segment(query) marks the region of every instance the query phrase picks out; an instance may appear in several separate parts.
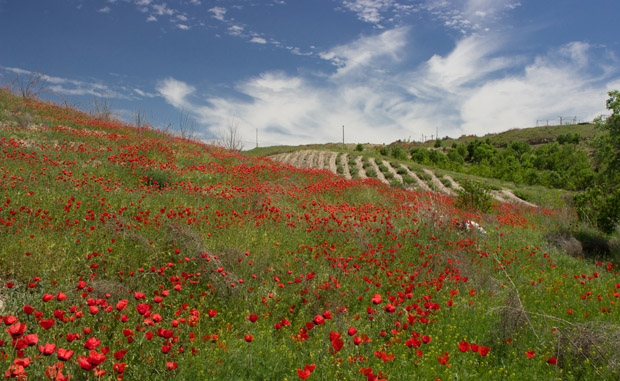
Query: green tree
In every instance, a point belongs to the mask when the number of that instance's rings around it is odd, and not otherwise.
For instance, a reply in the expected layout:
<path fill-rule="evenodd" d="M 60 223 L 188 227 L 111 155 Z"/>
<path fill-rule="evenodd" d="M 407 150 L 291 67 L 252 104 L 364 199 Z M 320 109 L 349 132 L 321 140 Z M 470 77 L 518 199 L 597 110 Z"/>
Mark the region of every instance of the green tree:
<path fill-rule="evenodd" d="M 620 91 L 616 90 L 608 93 L 609 97 L 606 103 L 607 109 L 611 111 L 611 116 L 605 119 L 597 118 L 597 127 L 607 133 L 596 140 L 595 145 L 594 159 L 598 173 L 591 186 L 573 198 L 575 206 L 581 219 L 590 222 L 596 222 L 597 227 L 604 233 L 611 233 L 620 221 L 620 192 L 618 188 L 620 184 Z"/>

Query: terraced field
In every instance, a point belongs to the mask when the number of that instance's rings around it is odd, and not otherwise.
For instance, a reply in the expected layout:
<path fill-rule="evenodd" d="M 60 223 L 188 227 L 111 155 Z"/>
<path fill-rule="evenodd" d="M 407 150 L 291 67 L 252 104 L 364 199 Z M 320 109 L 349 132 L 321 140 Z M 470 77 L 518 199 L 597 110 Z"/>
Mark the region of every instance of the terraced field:
<path fill-rule="evenodd" d="M 349 179 L 356 179 L 374 178 L 387 184 L 403 187 L 410 190 L 426 192 L 436 192 L 451 196 L 457 196 L 456 190 L 462 189 L 459 183 L 448 175 L 439 176 L 433 171 L 429 169 L 419 169 L 411 168 L 404 164 L 360 155 L 341 153 L 330 151 L 308 150 L 301 150 L 293 152 L 279 154 L 270 156 L 271 159 L 300 168 L 311 169 L 325 169 Z M 531 206 L 535 205 L 518 197 L 510 189 L 492 190 L 493 197 L 500 202 L 516 203 Z"/>

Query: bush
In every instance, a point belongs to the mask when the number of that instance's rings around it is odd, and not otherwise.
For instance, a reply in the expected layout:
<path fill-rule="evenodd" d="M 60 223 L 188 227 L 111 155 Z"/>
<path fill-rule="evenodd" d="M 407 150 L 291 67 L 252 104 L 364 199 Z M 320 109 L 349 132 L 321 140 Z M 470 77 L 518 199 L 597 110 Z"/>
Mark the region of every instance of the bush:
<path fill-rule="evenodd" d="M 388 155 L 388 151 L 387 147 L 384 147 L 380 149 L 379 152 L 381 155 L 386 156 Z"/>
<path fill-rule="evenodd" d="M 361 152 L 365 149 L 364 148 L 362 144 L 357 144 L 355 148 L 355 151 L 360 152 Z"/>
<path fill-rule="evenodd" d="M 470 209 L 478 210 L 484 213 L 492 211 L 493 205 L 493 201 L 489 187 L 484 184 L 466 179 L 461 184 L 462 189 L 457 190 L 458 195 L 457 206 Z"/>

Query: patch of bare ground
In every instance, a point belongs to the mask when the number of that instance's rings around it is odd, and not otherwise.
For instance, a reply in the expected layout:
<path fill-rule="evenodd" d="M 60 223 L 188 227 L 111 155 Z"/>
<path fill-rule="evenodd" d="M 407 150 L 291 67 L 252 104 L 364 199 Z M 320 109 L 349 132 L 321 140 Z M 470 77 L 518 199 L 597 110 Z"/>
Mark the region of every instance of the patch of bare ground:
<path fill-rule="evenodd" d="M 500 200 L 500 198 L 505 202 L 516 204 L 521 204 L 527 206 L 533 207 L 537 207 L 538 206 L 534 204 L 524 200 L 518 197 L 508 189 L 502 189 L 501 191 L 497 191 L 493 192 L 495 196 L 496 195 L 497 195 L 496 199 Z"/>
<path fill-rule="evenodd" d="M 327 156 L 328 156 L 326 160 L 327 164 L 327 168 L 332 172 L 336 174 L 337 174 L 337 170 L 336 159 L 339 154 L 334 152 L 326 152 Z"/>
<path fill-rule="evenodd" d="M 403 183 L 403 181 L 402 176 L 401 176 L 397 173 L 396 169 L 392 167 L 392 166 L 388 161 L 384 160 L 382 160 L 383 164 L 388 168 L 389 173 L 391 173 L 395 179 L 401 183 Z"/>
<path fill-rule="evenodd" d="M 346 154 L 342 154 L 341 159 L 341 163 L 343 164 L 344 172 L 344 176 L 346 179 L 350 179 L 352 178 L 349 167 L 348 162 L 348 155 Z"/>
<path fill-rule="evenodd" d="M 452 177 L 448 175 L 444 175 L 443 177 L 449 181 L 452 187 L 452 189 L 457 190 L 461 190 L 463 189 Z"/>
<path fill-rule="evenodd" d="M 366 172 L 364 168 L 363 167 L 362 160 L 362 156 L 357 156 L 355 160 L 356 162 L 356 166 L 358 169 L 358 174 L 361 180 L 367 178 Z"/>
<path fill-rule="evenodd" d="M 450 196 L 456 196 L 456 193 L 451 189 L 450 189 L 443 185 L 443 183 L 436 177 L 434 172 L 428 169 L 423 169 L 424 172 L 430 176 L 431 176 L 431 181 L 434 188 L 438 192 L 446 194 Z"/>
<path fill-rule="evenodd" d="M 377 178 L 380 181 L 384 183 L 389 184 L 389 183 L 379 168 L 374 158 L 370 158 L 369 161 L 370 164 L 372 169 L 376 172 Z"/>
<path fill-rule="evenodd" d="M 413 172 L 405 165 L 401 163 L 401 168 L 404 168 L 407 172 L 408 175 L 416 180 L 416 185 L 412 188 L 419 188 L 423 191 L 429 192 L 432 191 L 430 187 Z"/>

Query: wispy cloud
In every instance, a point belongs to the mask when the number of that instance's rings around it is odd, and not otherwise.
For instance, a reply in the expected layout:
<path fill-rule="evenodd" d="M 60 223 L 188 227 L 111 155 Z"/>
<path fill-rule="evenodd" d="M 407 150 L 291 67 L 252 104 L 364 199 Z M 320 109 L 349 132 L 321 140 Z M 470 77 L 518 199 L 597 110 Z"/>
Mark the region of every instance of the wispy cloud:
<path fill-rule="evenodd" d="M 187 98 L 190 95 L 195 92 L 195 87 L 194 87 L 183 82 L 170 77 L 157 83 L 156 90 L 168 103 L 177 108 L 181 108 L 193 109 L 194 107 Z"/>
<path fill-rule="evenodd" d="M 213 18 L 214 18 L 220 21 L 225 21 L 225 15 L 227 11 L 226 8 L 220 7 L 214 7 L 210 9 L 209 8 L 209 12 L 213 14 Z"/>
<path fill-rule="evenodd" d="M 105 6 L 105 7 L 98 9 L 98 12 L 103 13 L 110 13 L 111 9 L 109 6 Z"/>
<path fill-rule="evenodd" d="M 457 30 L 464 34 L 473 32 L 488 31 L 509 11 L 515 9 L 521 5 L 518 1 L 512 0 L 459 0 L 455 1 L 437 0 L 427 0 L 420 6 L 444 24 L 443 25 L 451 29 Z"/>
<path fill-rule="evenodd" d="M 620 82 L 618 66 L 602 52 L 583 42 L 572 42 L 535 57 L 501 55 L 503 45 L 510 42 L 500 36 L 472 35 L 461 38 L 449 53 L 431 57 L 423 63 L 398 74 L 391 73 L 391 68 L 400 65 L 403 52 L 411 48 L 406 29 L 395 28 L 327 50 L 322 57 L 339 65 L 335 72 L 312 75 L 291 75 L 277 71 L 266 72 L 238 83 L 235 89 L 240 97 L 210 96 L 203 103 L 190 101 L 189 96 L 195 91 L 191 85 L 169 78 L 167 86 L 162 86 L 160 92 L 171 105 L 188 110 L 206 127 L 202 136 L 207 138 L 234 116 L 239 120 L 242 136 L 253 136 L 258 128 L 261 144 L 293 144 L 336 141 L 340 139 L 340 126 L 345 125 L 345 140 L 353 142 L 387 142 L 410 137 L 418 140 L 423 135 L 430 136 L 438 128 L 441 136 L 459 136 L 463 134 L 479 134 L 535 125 L 536 120 L 558 115 L 574 115 L 579 119 L 590 119 L 604 110 L 605 94 L 612 84 Z"/>
<path fill-rule="evenodd" d="M 251 38 L 250 42 L 261 44 L 266 44 L 267 42 L 264 38 L 256 36 L 255 36 Z"/>

